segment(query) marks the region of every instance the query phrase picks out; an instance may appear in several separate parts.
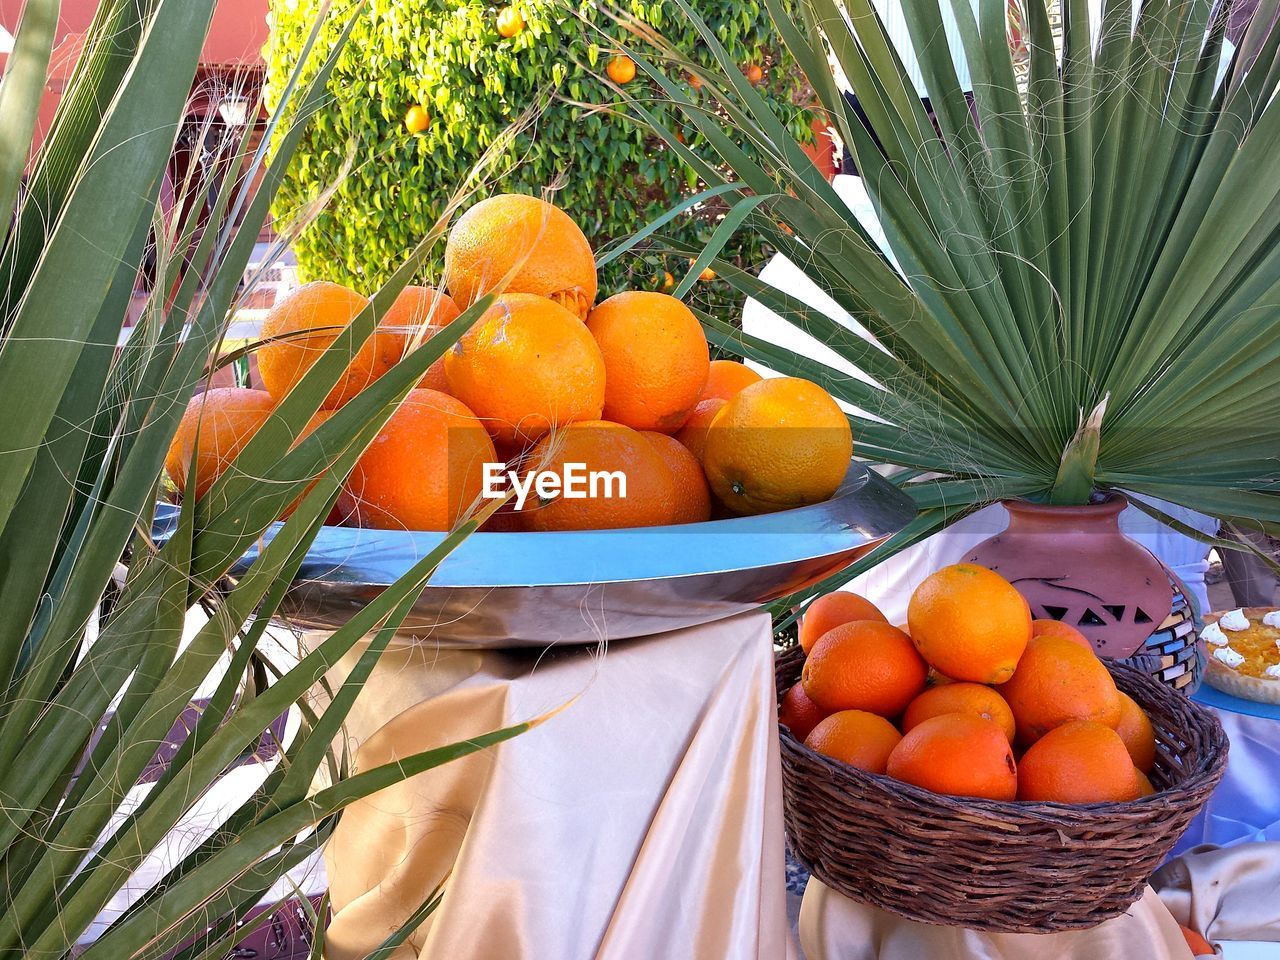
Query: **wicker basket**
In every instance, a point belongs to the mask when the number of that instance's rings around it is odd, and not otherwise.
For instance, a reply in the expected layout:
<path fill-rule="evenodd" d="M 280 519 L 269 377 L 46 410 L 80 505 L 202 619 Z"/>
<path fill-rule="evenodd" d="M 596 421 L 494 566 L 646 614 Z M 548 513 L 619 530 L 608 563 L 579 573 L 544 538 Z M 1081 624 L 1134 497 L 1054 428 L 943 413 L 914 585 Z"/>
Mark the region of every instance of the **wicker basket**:
<path fill-rule="evenodd" d="M 1140 897 L 1148 877 L 1166 856 L 1222 777 L 1229 744 L 1214 715 L 1140 670 L 1109 663 L 1118 686 L 1147 710 L 1157 736 L 1157 761 L 1150 777 L 1158 793 L 1129 803 L 1080 806 L 989 801 L 944 796 L 835 762 L 807 748 L 780 725 L 786 826 L 794 852 L 814 876 L 843 895 L 910 919 L 990 931 L 1038 933 L 1087 928 L 1122 913 Z M 804 656 L 796 647 L 780 654 L 775 668 L 779 696 L 798 680 Z"/>

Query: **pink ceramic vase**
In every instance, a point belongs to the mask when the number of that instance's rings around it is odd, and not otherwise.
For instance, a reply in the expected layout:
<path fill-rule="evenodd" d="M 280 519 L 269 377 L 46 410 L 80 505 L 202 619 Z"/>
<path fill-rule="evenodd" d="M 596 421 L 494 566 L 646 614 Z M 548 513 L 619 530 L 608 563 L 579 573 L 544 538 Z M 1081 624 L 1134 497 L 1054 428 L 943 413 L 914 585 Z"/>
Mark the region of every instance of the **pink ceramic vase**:
<path fill-rule="evenodd" d="M 1100 655 L 1120 659 L 1132 656 L 1170 618 L 1174 594 L 1169 571 L 1151 552 L 1121 532 L 1117 519 L 1128 503 L 1124 497 L 1114 493 L 1101 502 L 1085 506 L 1049 506 L 1020 501 L 1003 502 L 1010 518 L 1007 530 L 977 545 L 966 559 L 1002 574 L 1026 597 L 1035 618 L 1060 620 L 1082 631 Z"/>

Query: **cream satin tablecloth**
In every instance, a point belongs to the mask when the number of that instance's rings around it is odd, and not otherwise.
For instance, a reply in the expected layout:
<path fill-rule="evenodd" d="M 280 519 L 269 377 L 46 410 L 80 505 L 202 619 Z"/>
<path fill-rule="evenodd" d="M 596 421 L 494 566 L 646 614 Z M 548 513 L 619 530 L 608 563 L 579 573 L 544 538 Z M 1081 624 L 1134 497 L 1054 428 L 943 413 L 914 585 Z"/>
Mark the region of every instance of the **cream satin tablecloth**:
<path fill-rule="evenodd" d="M 1280 941 L 1280 842 L 1242 844 L 1226 848 L 1199 846 L 1157 870 L 1141 899 L 1127 913 L 1089 930 L 1050 934 L 995 934 L 909 921 L 846 898 L 813 878 L 808 882 L 800 914 L 799 933 L 807 960 L 1038 960 L 1191 960 L 1192 955 L 1178 926 L 1179 922 L 1202 932 L 1209 940 Z"/>
<path fill-rule="evenodd" d="M 334 913 L 328 932 L 328 960 L 364 958 L 447 878 L 446 898 L 394 960 L 663 960 L 775 960 L 794 955 L 785 910 L 782 811 L 769 619 L 752 614 L 644 640 L 612 642 L 605 650 L 555 647 L 545 652 L 458 652 L 419 647 L 388 650 L 357 704 L 348 729 L 358 770 L 539 715 L 573 700 L 569 708 L 506 744 L 415 777 L 347 810 L 325 854 Z M 359 654 L 354 652 L 329 681 L 339 681 Z"/>
<path fill-rule="evenodd" d="M 1150 887 L 1127 915 L 1112 919 L 1093 929 L 1052 934 L 998 934 L 910 921 L 844 897 L 815 879 L 809 880 L 800 913 L 799 933 L 806 960 L 1191 960 L 1191 953 L 1175 920 Z"/>

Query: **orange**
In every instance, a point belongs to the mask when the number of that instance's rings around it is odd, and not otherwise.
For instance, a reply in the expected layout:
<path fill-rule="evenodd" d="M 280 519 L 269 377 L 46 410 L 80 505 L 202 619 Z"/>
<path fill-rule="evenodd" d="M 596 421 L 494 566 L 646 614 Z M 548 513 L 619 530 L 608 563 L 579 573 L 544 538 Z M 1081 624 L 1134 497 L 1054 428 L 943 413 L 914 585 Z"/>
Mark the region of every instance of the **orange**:
<path fill-rule="evenodd" d="M 711 513 L 711 496 L 700 465 L 694 456 L 673 437 L 651 431 L 644 431 L 640 434 L 646 438 L 663 460 L 671 474 L 675 490 L 674 508 L 676 513 L 673 522 L 679 524 L 709 521 Z"/>
<path fill-rule="evenodd" d="M 708 433 L 702 462 L 714 494 L 732 511 L 742 514 L 759 514 L 808 505 L 830 499 L 848 472 L 853 448 L 849 421 L 829 394 L 819 386 L 803 379 L 782 377 L 763 380 L 739 391 L 716 417 Z"/>
<path fill-rule="evenodd" d="M 1196 959 L 1203 956 L 1214 957 L 1218 956 L 1215 949 L 1211 943 L 1198 932 L 1180 924 L 1180 929 L 1189 948 Z"/>
<path fill-rule="evenodd" d="M 928 682 L 930 686 L 941 686 L 957 682 L 938 671 L 933 667 L 929 667 Z"/>
<path fill-rule="evenodd" d="M 745 388 L 764 379 L 759 374 L 741 362 L 728 360 L 714 360 L 710 364 L 707 380 L 698 399 L 699 403 L 714 398 L 730 400 Z"/>
<path fill-rule="evenodd" d="M 613 82 L 620 85 L 625 85 L 635 78 L 636 72 L 636 66 L 632 59 L 624 55 L 617 55 L 610 60 L 606 68 L 608 75 Z"/>
<path fill-rule="evenodd" d="M 950 713 L 926 719 L 905 734 L 888 759 L 886 772 L 891 777 L 940 794 L 1007 801 L 1015 799 L 1018 787 L 1018 770 L 1009 741 L 997 722 L 967 713 Z"/>
<path fill-rule="evenodd" d="M 804 741 L 815 726 L 828 715 L 804 694 L 803 683 L 797 682 L 785 694 L 779 704 L 779 722 L 788 728 L 798 740 Z"/>
<path fill-rule="evenodd" d="M 1018 800 L 1046 801 L 1074 804 L 1129 801 L 1138 798 L 1141 789 L 1136 770 L 1119 735 L 1110 727 L 1091 721 L 1072 721 L 1050 731 L 1029 747 L 1022 757 L 1018 773 Z"/>
<path fill-rule="evenodd" d="M 701 462 L 704 454 L 707 435 L 713 421 L 727 403 L 725 400 L 715 398 L 698 402 L 686 422 L 674 436 Z"/>
<path fill-rule="evenodd" d="M 406 127 L 411 134 L 417 134 L 422 132 L 429 126 L 430 120 L 428 113 L 422 106 L 415 104 L 409 108 L 406 114 L 404 122 Z"/>
<path fill-rule="evenodd" d="M 834 759 L 874 774 L 884 774 L 890 755 L 902 738 L 897 729 L 883 717 L 860 710 L 845 710 L 833 714 L 820 721 L 805 739 L 805 745 L 817 752 Z"/>
<path fill-rule="evenodd" d="M 1031 636 L 1031 614 L 1026 601 L 1010 583 L 994 572 L 973 564 L 962 563 L 945 567 L 925 579 L 911 596 L 908 608 L 910 635 L 927 661 L 951 679 L 996 684 L 1008 681 Z"/>
<path fill-rule="evenodd" d="M 675 503 L 674 481 L 661 456 L 640 433 L 622 425 L 604 421 L 587 421 L 570 424 L 544 437 L 531 453 L 526 464 L 533 471 L 546 471 L 564 478 L 566 463 L 582 464 L 580 477 L 599 472 L 622 474 L 607 486 L 602 479 L 593 487 L 584 481 L 579 489 L 590 495 L 575 499 L 551 492 L 546 498 L 532 489 L 520 513 L 527 529 L 538 531 L 598 529 L 641 527 L 674 523 Z"/>
<path fill-rule="evenodd" d="M 496 29 L 502 38 L 512 38 L 522 32 L 525 27 L 525 21 L 522 14 L 516 6 L 507 6 L 500 10 L 496 19 Z"/>
<path fill-rule="evenodd" d="M 290 449 L 296 445 L 329 419 L 337 411 L 321 409 L 317 411 L 302 429 Z M 282 513 L 280 519 L 287 519 L 299 505 L 305 497 L 314 487 L 316 483 L 311 483 Z M 346 516 L 339 508 L 339 502 L 330 511 L 329 518 L 325 521 L 328 525 L 337 523 Z M 343 500 L 340 493 L 339 501 Z M 336 451 L 332 454 L 336 456 Z"/>
<path fill-rule="evenodd" d="M 496 300 L 444 357 L 450 392 L 470 407 L 497 440 L 509 444 L 519 440 L 537 440 L 554 426 L 599 418 L 604 403 L 605 365 L 599 349 L 582 322 L 557 303 L 529 294 L 506 294 Z"/>
<path fill-rule="evenodd" d="M 403 328 L 394 332 L 399 348 L 400 357 L 421 345 L 459 316 L 461 311 L 448 295 L 429 286 L 408 285 L 404 287 L 379 325 L 393 328 Z M 430 367 L 417 386 L 448 393 L 447 378 L 444 371 L 444 357 L 440 356 Z"/>
<path fill-rule="evenodd" d="M 604 418 L 638 429 L 672 433 L 685 424 L 709 375 L 709 352 L 706 338 L 696 317 L 682 302 L 666 294 L 650 291 L 629 291 L 613 296 L 596 307 L 587 318 L 587 327 L 601 348 L 606 368 Z"/>
<path fill-rule="evenodd" d="M 211 389 L 190 399 L 166 454 L 165 469 L 181 494 L 191 490 L 196 498 L 202 498 L 269 417 L 275 405 L 274 397 L 262 390 L 229 387 Z M 195 451 L 195 483 L 188 484 L 188 470 Z"/>
<path fill-rule="evenodd" d="M 1123 692 L 1118 692 L 1121 707 L 1119 720 L 1115 728 L 1117 733 L 1123 741 L 1135 767 L 1144 774 L 1149 773 L 1155 762 L 1155 741 L 1153 727 L 1147 715 L 1135 701 Z"/>
<path fill-rule="evenodd" d="M 1012 745 L 1015 737 L 1015 720 L 1010 707 L 1000 694 L 988 686 L 967 682 L 958 682 L 937 685 L 925 690 L 909 704 L 903 717 L 902 726 L 905 733 L 927 719 L 949 713 L 967 713 L 983 717 L 998 724 Z"/>
<path fill-rule="evenodd" d="M 1091 652 L 1095 652 L 1091 643 L 1078 629 L 1060 621 L 1048 619 L 1034 619 L 1032 623 L 1032 636 L 1056 636 L 1071 640 Z"/>
<path fill-rule="evenodd" d="M 1139 796 L 1148 796 L 1154 794 L 1156 791 L 1148 775 L 1135 767 L 1135 771 L 1139 785 Z"/>
<path fill-rule="evenodd" d="M 492 441 L 473 413 L 459 400 L 433 390 L 412 390 L 357 462 L 344 490 L 354 506 L 355 520 L 362 527 L 439 531 L 450 529 L 479 503 L 484 483 L 484 464 L 497 460 Z"/>
<path fill-rule="evenodd" d="M 754 63 L 749 65 L 744 72 L 746 79 L 753 85 L 759 84 L 763 77 L 763 70 L 759 65 Z"/>
<path fill-rule="evenodd" d="M 469 209 L 451 229 L 445 248 L 444 284 L 459 307 L 466 309 L 487 292 L 500 288 L 508 273 L 514 272 L 503 293 L 528 293 L 552 299 L 581 319 L 585 319 L 597 294 L 597 271 L 590 245 L 579 227 L 567 214 L 547 201 L 527 195 L 503 194 L 483 200 Z"/>
<path fill-rule="evenodd" d="M 265 388 L 278 402 L 299 382 L 310 368 L 369 302 L 365 297 L 343 286 L 325 281 L 316 281 L 302 286 L 273 306 L 262 325 L 260 335 L 264 340 L 288 334 L 302 335 L 265 344 L 257 350 L 258 367 Z M 390 369 L 399 358 L 400 344 L 398 338 L 376 330 L 358 349 L 347 368 L 321 406 L 327 409 L 340 407 Z"/>
<path fill-rule="evenodd" d="M 1093 721 L 1114 729 L 1120 720 L 1122 707 L 1120 696 L 1107 669 L 1097 657 L 1071 640 L 1053 636 L 1044 636 L 1031 639 L 1012 678 L 1000 690 L 1014 712 L 1020 744 L 1032 744 L 1053 729 L 1071 721 Z"/>
<path fill-rule="evenodd" d="M 877 607 L 864 597 L 848 591 L 836 591 L 814 599 L 805 609 L 799 624 L 798 636 L 801 647 L 807 654 L 822 636 L 835 627 L 852 621 L 865 620 L 887 622 L 886 618 Z"/>
<path fill-rule="evenodd" d="M 925 687 L 926 666 L 905 634 L 885 622 L 863 620 L 842 624 L 825 633 L 814 645 L 804 664 L 801 677 L 806 694 L 823 709 L 831 712 L 854 709 L 890 716 L 899 714 Z"/>

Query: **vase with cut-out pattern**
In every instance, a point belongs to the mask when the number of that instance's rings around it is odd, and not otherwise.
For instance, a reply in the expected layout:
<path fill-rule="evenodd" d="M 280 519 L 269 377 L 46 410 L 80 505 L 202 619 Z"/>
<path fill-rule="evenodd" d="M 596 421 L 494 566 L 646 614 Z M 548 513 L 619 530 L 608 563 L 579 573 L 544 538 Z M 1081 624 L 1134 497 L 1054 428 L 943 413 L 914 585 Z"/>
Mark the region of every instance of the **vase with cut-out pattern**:
<path fill-rule="evenodd" d="M 1119 516 L 1128 504 L 1125 497 L 1114 494 L 1084 506 L 1056 506 L 1013 500 L 1003 504 L 1009 515 L 1008 529 L 975 546 L 965 560 L 993 569 L 1010 581 L 1028 601 L 1034 618 L 1059 620 L 1081 630 L 1100 656 L 1131 662 L 1173 686 L 1191 692 L 1203 671 L 1203 655 L 1197 648 L 1197 630 L 1187 591 L 1175 575 L 1152 553 L 1119 530 Z"/>

